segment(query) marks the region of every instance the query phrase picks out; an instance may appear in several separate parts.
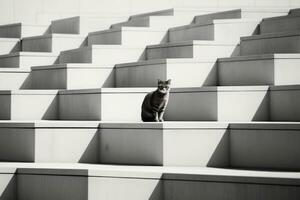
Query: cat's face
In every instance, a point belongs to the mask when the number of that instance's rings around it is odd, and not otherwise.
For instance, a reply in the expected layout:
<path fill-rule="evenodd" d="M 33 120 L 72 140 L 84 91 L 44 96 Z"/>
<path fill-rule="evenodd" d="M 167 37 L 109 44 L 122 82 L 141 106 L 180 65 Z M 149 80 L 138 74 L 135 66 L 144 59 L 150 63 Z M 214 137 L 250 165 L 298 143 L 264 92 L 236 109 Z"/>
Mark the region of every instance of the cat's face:
<path fill-rule="evenodd" d="M 169 92 L 170 89 L 171 79 L 170 79 L 166 81 L 158 80 L 158 91 L 163 94 L 167 94 L 165 93 Z"/>

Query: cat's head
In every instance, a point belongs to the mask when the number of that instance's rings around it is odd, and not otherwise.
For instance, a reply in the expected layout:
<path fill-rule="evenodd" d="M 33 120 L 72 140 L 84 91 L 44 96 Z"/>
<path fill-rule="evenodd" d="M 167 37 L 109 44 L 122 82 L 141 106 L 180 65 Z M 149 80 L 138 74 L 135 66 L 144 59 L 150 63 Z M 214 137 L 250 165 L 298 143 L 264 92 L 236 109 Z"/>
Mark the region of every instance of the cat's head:
<path fill-rule="evenodd" d="M 168 93 L 170 89 L 171 79 L 167 80 L 168 81 L 163 81 L 159 79 L 158 80 L 158 91 L 163 94 L 164 94 Z"/>

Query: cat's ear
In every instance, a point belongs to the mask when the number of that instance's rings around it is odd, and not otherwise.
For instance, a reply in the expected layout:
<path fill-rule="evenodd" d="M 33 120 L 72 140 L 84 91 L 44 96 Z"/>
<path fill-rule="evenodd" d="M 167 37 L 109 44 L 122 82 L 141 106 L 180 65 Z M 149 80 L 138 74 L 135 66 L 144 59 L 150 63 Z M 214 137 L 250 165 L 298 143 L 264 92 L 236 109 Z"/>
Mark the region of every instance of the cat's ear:
<path fill-rule="evenodd" d="M 171 79 L 168 79 L 167 82 L 168 85 L 172 84 L 171 83 Z"/>
<path fill-rule="evenodd" d="M 158 80 L 158 84 L 162 83 L 163 81 L 159 79 Z"/>

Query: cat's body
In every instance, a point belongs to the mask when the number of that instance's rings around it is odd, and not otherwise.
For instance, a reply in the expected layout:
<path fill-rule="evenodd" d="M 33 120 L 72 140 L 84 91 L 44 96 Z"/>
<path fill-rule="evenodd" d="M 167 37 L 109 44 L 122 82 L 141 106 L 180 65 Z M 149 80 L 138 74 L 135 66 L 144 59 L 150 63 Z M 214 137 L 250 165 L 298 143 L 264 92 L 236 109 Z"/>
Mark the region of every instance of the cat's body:
<path fill-rule="evenodd" d="M 158 80 L 158 86 L 157 90 L 154 91 L 147 94 L 144 99 L 142 106 L 142 111 L 141 116 L 143 121 L 146 122 L 156 122 L 160 121 L 161 122 L 163 121 L 163 117 L 169 98 L 169 87 L 171 80 L 166 81 L 162 81 Z"/>

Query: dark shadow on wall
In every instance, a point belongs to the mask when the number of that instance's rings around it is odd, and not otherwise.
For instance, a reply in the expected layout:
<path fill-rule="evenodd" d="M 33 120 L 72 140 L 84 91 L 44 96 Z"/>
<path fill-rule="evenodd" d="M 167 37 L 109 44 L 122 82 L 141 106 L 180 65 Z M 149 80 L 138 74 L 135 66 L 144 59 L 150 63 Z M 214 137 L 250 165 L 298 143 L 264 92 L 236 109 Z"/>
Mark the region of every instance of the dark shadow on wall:
<path fill-rule="evenodd" d="M 21 50 L 21 41 L 17 43 L 12 47 L 12 48 L 9 53 L 20 52 Z"/>
<path fill-rule="evenodd" d="M 116 70 L 114 66 L 111 71 L 107 77 L 105 81 L 104 81 L 102 86 L 99 86 L 99 88 L 103 87 L 107 88 L 111 88 L 116 87 L 115 82 L 116 84 Z"/>
<path fill-rule="evenodd" d="M 151 197 L 150 195 L 149 200 L 164 200 L 164 185 L 162 180 L 158 180 L 160 181 L 158 183 L 151 194 Z"/>
<path fill-rule="evenodd" d="M 59 107 L 58 103 L 59 105 L 58 98 L 59 100 L 58 92 L 55 97 L 54 97 L 52 101 L 46 110 L 43 116 L 42 117 L 43 120 L 55 120 L 59 119 Z"/>
<path fill-rule="evenodd" d="M 22 129 L 23 128 L 1 128 L 0 139 L 0 162 L 34 162 L 35 160 L 35 133 L 34 124 L 30 124 L 30 127 Z"/>
<path fill-rule="evenodd" d="M 252 121 L 269 121 L 270 119 L 270 90 L 268 90 L 262 100 L 260 104 L 252 118 Z"/>
<path fill-rule="evenodd" d="M 87 147 L 83 153 L 79 160 L 79 163 L 85 163 L 98 164 L 99 162 L 99 137 L 100 131 L 98 130 L 96 130 L 94 135 L 90 142 L 89 143 Z"/>
<path fill-rule="evenodd" d="M 32 87 L 32 76 L 33 78 L 32 73 L 31 71 L 20 87 L 20 89 L 31 89 Z"/>
<path fill-rule="evenodd" d="M 216 148 L 212 154 L 207 164 L 207 167 L 219 167 L 221 168 L 230 167 L 230 134 L 229 130 L 225 130 L 225 132 Z"/>
<path fill-rule="evenodd" d="M 6 90 L 8 91 L 4 91 L 3 90 L 4 94 L 0 94 L 0 120 L 10 120 L 11 118 L 11 110 L 12 110 L 11 106 L 12 96 L 11 91 L 10 91 Z"/>
<path fill-rule="evenodd" d="M 88 170 L 58 169 L 18 169 L 17 186 L 17 199 L 20 200 L 38 199 L 45 200 L 83 200 L 88 200 Z"/>
<path fill-rule="evenodd" d="M 16 175 L 12 175 L 12 177 L 6 186 L 3 191 L 0 195 L 0 200 L 17 200 L 17 179 Z M 4 174 L 0 174 L 0 176 L 5 176 Z M 10 176 L 10 174 L 5 174 L 8 176 Z M 5 180 L 0 180 L 0 181 L 4 181 Z M 3 189 L 1 188 L 0 188 L 1 190 Z"/>
<path fill-rule="evenodd" d="M 218 84 L 218 65 L 216 61 L 214 64 L 212 62 L 213 66 L 207 76 L 203 83 L 204 84 L 199 86 L 217 86 Z"/>

